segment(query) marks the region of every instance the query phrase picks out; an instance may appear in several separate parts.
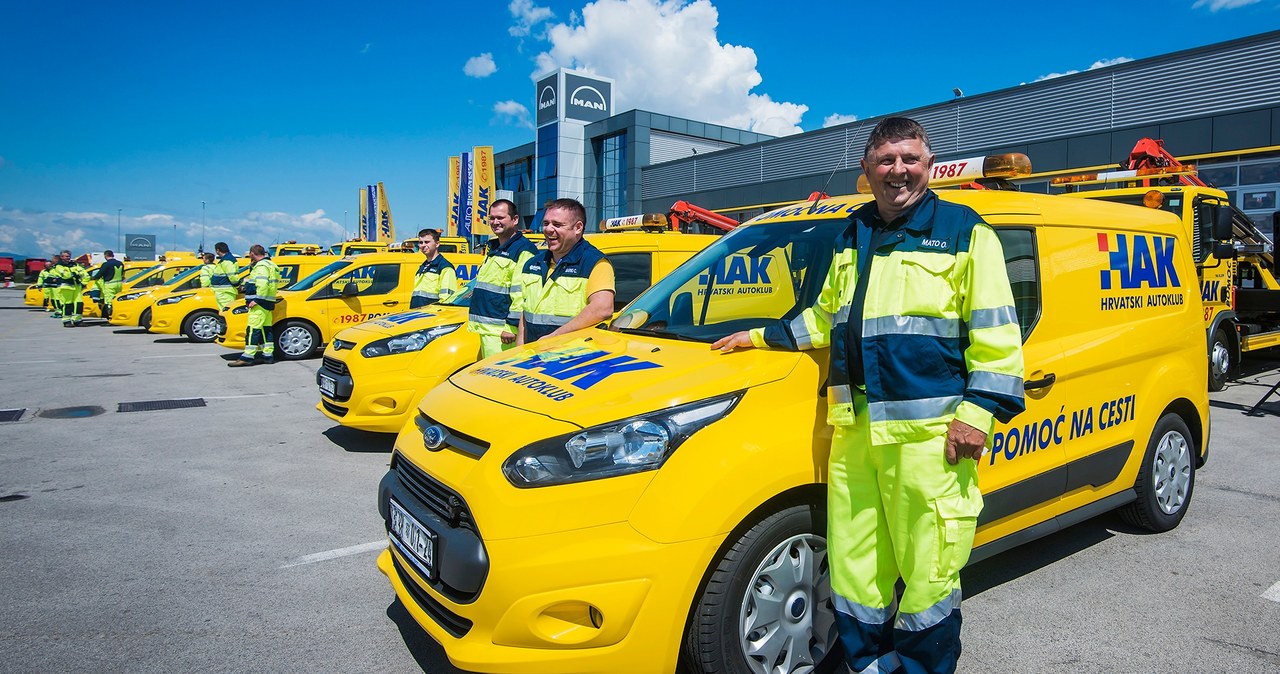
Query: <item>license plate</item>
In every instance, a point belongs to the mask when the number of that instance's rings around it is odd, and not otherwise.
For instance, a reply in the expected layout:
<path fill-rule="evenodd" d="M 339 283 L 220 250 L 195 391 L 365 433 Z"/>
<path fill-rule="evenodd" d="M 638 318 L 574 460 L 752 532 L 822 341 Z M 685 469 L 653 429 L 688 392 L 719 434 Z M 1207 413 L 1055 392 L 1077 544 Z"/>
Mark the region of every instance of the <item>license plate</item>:
<path fill-rule="evenodd" d="M 389 502 L 391 514 L 391 531 L 403 547 L 425 568 L 428 576 L 433 575 L 435 566 L 434 559 L 434 551 L 436 534 L 416 520 L 393 500 Z"/>
<path fill-rule="evenodd" d="M 334 396 L 336 393 L 336 380 L 320 373 L 319 378 L 319 388 L 321 392 L 330 396 Z"/>

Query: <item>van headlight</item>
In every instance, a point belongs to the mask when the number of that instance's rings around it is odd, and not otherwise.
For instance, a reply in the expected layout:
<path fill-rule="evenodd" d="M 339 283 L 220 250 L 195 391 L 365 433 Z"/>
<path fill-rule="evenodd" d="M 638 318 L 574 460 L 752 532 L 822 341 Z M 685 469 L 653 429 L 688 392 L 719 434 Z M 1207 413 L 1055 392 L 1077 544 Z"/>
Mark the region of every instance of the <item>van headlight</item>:
<path fill-rule="evenodd" d="M 149 291 L 142 292 L 138 292 L 128 293 L 114 298 L 115 301 L 127 301 L 134 300 L 145 295 L 149 294 Z"/>
<path fill-rule="evenodd" d="M 156 305 L 168 305 L 175 304 L 193 296 L 193 294 L 182 294 L 184 295 L 171 296 L 157 301 Z"/>
<path fill-rule="evenodd" d="M 248 313 L 249 309 L 248 305 L 241 305 L 231 310 L 232 314 L 240 315 Z"/>
<path fill-rule="evenodd" d="M 416 331 L 381 339 L 370 343 L 361 349 L 361 353 L 364 357 L 371 358 L 388 355 L 420 351 L 427 345 L 439 337 L 456 331 L 462 324 L 458 323 L 449 325 L 437 326 L 429 329 Z"/>
<path fill-rule="evenodd" d="M 503 463 L 503 473 L 514 486 L 523 488 L 556 485 L 611 477 L 656 469 L 686 440 L 699 430 L 728 414 L 742 397 L 743 391 L 738 392 L 618 421 L 536 442 L 517 451 Z"/>

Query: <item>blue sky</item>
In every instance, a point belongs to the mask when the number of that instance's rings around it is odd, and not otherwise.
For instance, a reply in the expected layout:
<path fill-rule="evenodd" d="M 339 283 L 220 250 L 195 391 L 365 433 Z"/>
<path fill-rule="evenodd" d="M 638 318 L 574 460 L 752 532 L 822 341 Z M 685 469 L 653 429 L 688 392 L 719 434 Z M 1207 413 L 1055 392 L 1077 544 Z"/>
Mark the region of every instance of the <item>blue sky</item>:
<path fill-rule="evenodd" d="M 0 32 L 0 194 L 0 250 L 40 256 L 55 247 L 84 251 L 116 246 L 117 211 L 126 232 L 156 233 L 161 249 L 196 247 L 200 240 L 203 199 L 207 242 L 225 238 L 237 249 L 290 237 L 329 244 L 356 225 L 358 187 L 383 180 L 400 233 L 444 223 L 446 157 L 480 144 L 504 149 L 531 141 L 532 77 L 554 66 L 576 67 L 616 79 L 616 109 L 640 108 L 782 135 L 948 100 L 954 86 L 970 95 L 1007 88 L 1048 76 L 1210 44 L 1280 28 L 1280 0 L 1182 0 L 1038 3 L 902 3 L 606 0 L 591 3 L 526 0 L 454 3 L 395 0 L 377 3 L 294 2 L 74 2 L 7 3 Z"/>

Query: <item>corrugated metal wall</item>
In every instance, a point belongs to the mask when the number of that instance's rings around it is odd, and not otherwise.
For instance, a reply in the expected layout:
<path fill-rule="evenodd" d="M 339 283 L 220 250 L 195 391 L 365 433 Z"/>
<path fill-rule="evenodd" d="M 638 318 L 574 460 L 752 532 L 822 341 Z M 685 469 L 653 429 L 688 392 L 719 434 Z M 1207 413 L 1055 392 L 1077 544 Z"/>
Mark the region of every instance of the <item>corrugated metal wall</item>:
<path fill-rule="evenodd" d="M 649 163 L 654 164 L 686 158 L 696 154 L 707 154 L 720 150 L 738 146 L 733 143 L 711 140 L 650 129 L 650 150 Z"/>
<path fill-rule="evenodd" d="M 1185 53 L 1131 62 L 905 112 L 928 128 L 935 153 L 953 155 L 993 148 L 1280 104 L 1280 31 Z M 687 158 L 643 169 L 642 198 L 647 199 L 804 176 L 855 167 L 876 118 L 757 144 L 733 148 L 704 157 Z"/>

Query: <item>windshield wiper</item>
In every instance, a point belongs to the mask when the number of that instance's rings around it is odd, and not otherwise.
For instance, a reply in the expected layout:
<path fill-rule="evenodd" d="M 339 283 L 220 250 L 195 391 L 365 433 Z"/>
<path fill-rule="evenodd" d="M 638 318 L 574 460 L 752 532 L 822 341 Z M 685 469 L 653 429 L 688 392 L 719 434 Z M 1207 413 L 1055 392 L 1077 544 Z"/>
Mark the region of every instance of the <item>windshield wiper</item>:
<path fill-rule="evenodd" d="M 635 334 L 651 336 L 666 339 L 672 339 L 682 341 L 688 341 L 708 344 L 709 340 L 690 336 L 657 328 L 652 328 L 642 327 L 636 328 L 630 327 L 628 328 L 618 328 L 618 331 L 627 334 Z"/>

